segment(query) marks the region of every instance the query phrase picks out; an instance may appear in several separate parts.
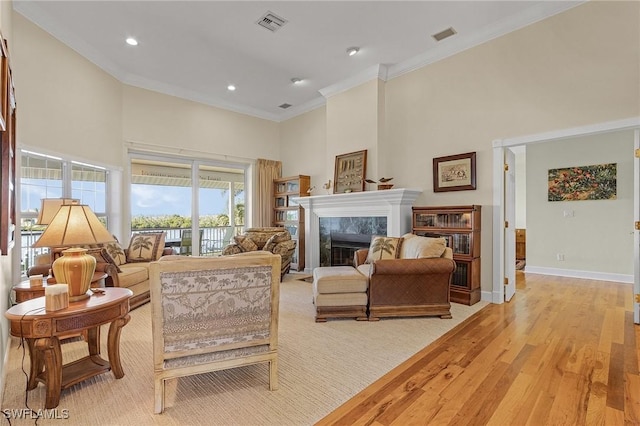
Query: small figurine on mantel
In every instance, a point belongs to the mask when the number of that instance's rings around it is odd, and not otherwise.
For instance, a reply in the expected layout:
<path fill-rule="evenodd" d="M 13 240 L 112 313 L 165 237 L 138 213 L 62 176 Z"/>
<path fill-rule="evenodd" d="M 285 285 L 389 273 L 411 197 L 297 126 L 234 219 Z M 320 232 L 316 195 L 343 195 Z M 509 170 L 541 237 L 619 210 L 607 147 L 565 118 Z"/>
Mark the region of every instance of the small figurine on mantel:
<path fill-rule="evenodd" d="M 323 184 L 323 188 L 327 191 L 327 195 L 328 194 L 332 193 L 330 192 L 332 187 L 332 182 L 330 178 L 327 182 Z"/>
<path fill-rule="evenodd" d="M 365 182 L 372 184 L 378 183 L 377 184 L 377 189 L 380 190 L 385 190 L 390 189 L 395 185 L 386 183 L 393 179 L 393 177 L 389 178 L 381 177 L 377 182 L 373 180 L 369 179 L 365 179 Z"/>

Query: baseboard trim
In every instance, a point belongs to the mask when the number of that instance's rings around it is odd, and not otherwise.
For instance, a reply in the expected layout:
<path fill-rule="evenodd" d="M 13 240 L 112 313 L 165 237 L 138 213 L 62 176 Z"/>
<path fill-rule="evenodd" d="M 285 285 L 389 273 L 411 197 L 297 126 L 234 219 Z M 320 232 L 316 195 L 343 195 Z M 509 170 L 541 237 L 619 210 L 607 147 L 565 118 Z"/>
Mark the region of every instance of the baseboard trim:
<path fill-rule="evenodd" d="M 586 279 L 627 283 L 632 284 L 634 281 L 633 275 L 611 273 L 562 269 L 557 268 L 539 267 L 526 265 L 524 269 L 524 273 L 533 273 L 545 275 L 553 275 L 565 277 Z"/>
<path fill-rule="evenodd" d="M 9 352 L 11 348 L 12 340 L 11 336 L 8 336 L 5 343 L 5 352 L 2 361 L 2 370 L 0 376 L 0 407 L 4 407 L 4 394 L 7 375 L 8 364 Z"/>

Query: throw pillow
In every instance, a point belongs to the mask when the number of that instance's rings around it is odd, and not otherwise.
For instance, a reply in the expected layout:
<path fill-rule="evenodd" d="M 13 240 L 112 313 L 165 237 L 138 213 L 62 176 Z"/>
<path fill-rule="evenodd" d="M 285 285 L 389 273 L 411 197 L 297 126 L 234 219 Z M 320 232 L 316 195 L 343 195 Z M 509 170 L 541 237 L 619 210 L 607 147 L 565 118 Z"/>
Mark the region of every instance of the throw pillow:
<path fill-rule="evenodd" d="M 387 259 L 395 259 L 399 257 L 400 249 L 403 241 L 403 237 L 395 237 L 373 236 L 370 245 L 367 258 L 366 263 L 372 263 L 376 260 Z"/>
<path fill-rule="evenodd" d="M 119 267 L 112 258 L 104 247 L 102 248 L 94 248 L 88 249 L 87 254 L 88 254 L 96 258 L 97 263 L 106 263 L 111 264 L 115 266 L 118 273 L 122 272 Z"/>
<path fill-rule="evenodd" d="M 289 232 L 284 231 L 275 234 L 270 237 L 264 245 L 263 250 L 268 251 L 272 253 L 277 244 L 286 241 L 291 240 L 291 236 Z"/>
<path fill-rule="evenodd" d="M 241 235 L 234 237 L 236 242 L 241 248 L 243 252 L 247 252 L 256 251 L 258 248 L 256 244 L 253 240 L 242 235 Z"/>
<path fill-rule="evenodd" d="M 160 258 L 164 245 L 164 232 L 159 233 L 142 233 L 134 234 L 131 239 L 127 251 L 127 263 L 148 262 L 156 260 Z"/>
<path fill-rule="evenodd" d="M 103 247 L 113 260 L 115 265 L 118 266 L 127 263 L 127 258 L 123 248 L 122 249 L 121 245 L 116 241 L 104 244 Z"/>
<path fill-rule="evenodd" d="M 400 252 L 400 258 L 406 259 L 427 258 L 434 258 L 441 257 L 445 250 L 446 246 L 446 239 L 444 238 L 423 237 L 412 234 L 408 234 L 404 236 L 404 240 Z"/>

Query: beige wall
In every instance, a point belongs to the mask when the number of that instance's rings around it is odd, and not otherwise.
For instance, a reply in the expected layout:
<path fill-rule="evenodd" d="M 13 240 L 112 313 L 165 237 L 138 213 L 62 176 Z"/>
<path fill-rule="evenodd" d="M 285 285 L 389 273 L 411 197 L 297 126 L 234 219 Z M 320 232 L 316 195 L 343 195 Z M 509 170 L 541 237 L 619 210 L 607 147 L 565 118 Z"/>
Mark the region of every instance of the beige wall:
<path fill-rule="evenodd" d="M 67 153 L 72 157 L 100 165 L 122 165 L 122 85 L 114 78 L 15 12 L 13 16 L 14 42 L 12 61 L 16 91 L 18 118 L 17 138 L 19 146 L 40 147 L 45 151 Z"/>
<path fill-rule="evenodd" d="M 633 276 L 633 155 L 633 131 L 624 131 L 568 139 L 555 142 L 528 145 L 526 154 L 527 218 L 527 270 L 532 271 L 538 268 L 596 272 Z M 617 199 L 611 200 L 567 201 L 548 202 L 548 169 L 582 166 L 608 163 L 617 163 Z M 559 253 L 564 255 L 564 261 L 556 260 Z M 569 213 L 570 217 L 565 217 L 565 212 Z"/>
<path fill-rule="evenodd" d="M 122 109 L 124 142 L 151 144 L 160 147 L 177 148 L 222 156 L 231 156 L 249 159 L 263 158 L 278 159 L 279 129 L 278 123 L 241 114 L 146 90 L 124 85 Z"/>
<path fill-rule="evenodd" d="M 281 123 L 280 128 L 280 158 L 283 164 L 283 176 L 306 175 L 311 176 L 311 185 L 316 186 L 313 195 L 326 194 L 321 185 L 327 181 L 325 166 L 326 151 L 327 147 L 326 140 L 326 109 L 321 107 Z"/>
<path fill-rule="evenodd" d="M 326 167 L 327 179 L 333 179 L 336 154 L 338 155 L 367 149 L 367 175 L 375 178 L 377 174 L 378 154 L 379 118 L 379 91 L 384 87 L 379 84 L 378 80 L 373 80 L 346 91 L 336 94 L 328 98 L 326 104 Z"/>

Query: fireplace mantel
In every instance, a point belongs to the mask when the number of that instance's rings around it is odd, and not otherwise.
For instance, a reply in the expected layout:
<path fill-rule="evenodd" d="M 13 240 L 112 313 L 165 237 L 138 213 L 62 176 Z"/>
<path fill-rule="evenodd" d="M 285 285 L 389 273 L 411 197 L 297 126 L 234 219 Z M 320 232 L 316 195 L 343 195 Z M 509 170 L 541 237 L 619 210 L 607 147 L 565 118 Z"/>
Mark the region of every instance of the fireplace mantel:
<path fill-rule="evenodd" d="M 292 198 L 293 203 L 297 203 L 305 209 L 305 249 L 306 253 L 305 266 L 305 272 L 309 273 L 320 264 L 319 235 L 319 217 L 372 217 L 385 216 L 387 220 L 387 236 L 399 236 L 411 231 L 411 208 L 414 202 L 423 191 L 419 189 L 412 189 L 400 188 L 396 189 L 356 192 L 352 193 L 308 196 Z"/>

